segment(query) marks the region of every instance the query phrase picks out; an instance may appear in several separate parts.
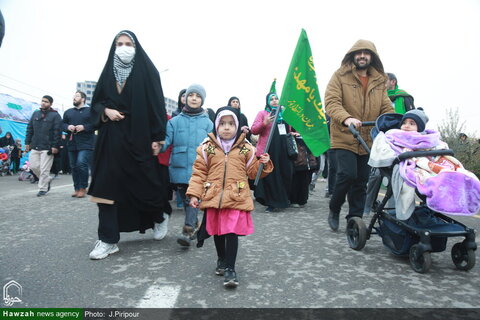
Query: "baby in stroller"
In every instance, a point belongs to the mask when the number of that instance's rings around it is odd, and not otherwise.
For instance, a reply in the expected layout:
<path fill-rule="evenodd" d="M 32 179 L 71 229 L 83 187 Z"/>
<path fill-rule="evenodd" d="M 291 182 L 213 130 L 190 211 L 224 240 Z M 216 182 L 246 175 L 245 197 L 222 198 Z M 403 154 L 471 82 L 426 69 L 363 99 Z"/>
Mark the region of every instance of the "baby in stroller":
<path fill-rule="evenodd" d="M 415 188 L 426 197 L 427 206 L 434 211 L 454 215 L 475 215 L 480 209 L 480 181 L 473 173 L 465 169 L 457 159 L 450 155 L 434 155 L 430 156 L 418 156 L 406 159 L 399 163 L 399 167 L 394 167 L 392 175 L 392 183 L 397 218 L 404 220 L 409 219 L 415 208 Z M 402 153 L 414 151 L 441 150 L 448 149 L 448 145 L 440 139 L 440 135 L 437 131 L 425 128 L 428 118 L 422 109 L 414 109 L 402 116 L 399 129 L 393 128 L 385 132 L 379 132 L 374 141 L 370 156 L 369 165 L 373 167 L 384 167 L 392 164 L 394 159 Z"/>
<path fill-rule="evenodd" d="M 440 252 L 445 250 L 448 237 L 464 236 L 465 240 L 454 245 L 451 252 L 453 262 L 459 270 L 469 270 L 474 266 L 476 245 L 474 230 L 443 214 L 460 215 L 474 215 L 480 208 L 480 182 L 474 174 L 464 169 L 460 162 L 453 157 L 453 153 L 439 137 L 439 133 L 434 130 L 424 129 L 428 119 L 422 109 L 415 109 L 404 114 L 385 114 L 379 117 L 372 132 L 374 140 L 368 164 L 379 169 L 382 178 L 386 179 L 387 190 L 385 196 L 375 209 L 375 213 L 367 227 L 361 218 L 350 219 L 347 224 L 347 238 L 351 249 L 362 250 L 370 234 L 379 234 L 385 246 L 395 255 L 408 255 L 413 269 L 421 273 L 427 272 L 431 265 L 430 252 Z M 428 205 L 415 206 L 415 193 Z M 395 208 L 384 209 L 394 195 Z M 361 136 L 357 135 L 354 128 L 349 129 L 361 143 Z"/>
<path fill-rule="evenodd" d="M 0 175 L 3 176 L 8 175 L 6 174 L 11 174 L 10 170 L 11 160 L 10 154 L 13 147 L 8 146 L 4 146 L 6 147 L 0 148 Z"/>

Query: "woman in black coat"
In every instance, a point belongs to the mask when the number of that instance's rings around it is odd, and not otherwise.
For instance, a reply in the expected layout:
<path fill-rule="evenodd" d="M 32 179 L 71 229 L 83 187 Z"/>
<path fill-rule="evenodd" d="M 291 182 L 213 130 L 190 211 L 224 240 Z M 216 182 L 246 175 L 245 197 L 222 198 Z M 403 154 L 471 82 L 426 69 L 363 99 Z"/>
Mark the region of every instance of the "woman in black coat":
<path fill-rule="evenodd" d="M 6 132 L 5 136 L 1 138 L 0 139 L 0 147 L 11 146 L 15 146 L 15 141 L 12 136 L 11 132 Z"/>
<path fill-rule="evenodd" d="M 240 101 L 238 97 L 232 96 L 229 100 L 227 106 L 229 106 L 239 110 L 240 114 L 239 123 L 239 127 L 241 128 L 242 132 L 247 133 L 246 137 L 250 142 L 251 134 L 250 129 L 248 124 L 248 120 L 246 116 L 242 113 L 241 112 L 241 106 Z"/>

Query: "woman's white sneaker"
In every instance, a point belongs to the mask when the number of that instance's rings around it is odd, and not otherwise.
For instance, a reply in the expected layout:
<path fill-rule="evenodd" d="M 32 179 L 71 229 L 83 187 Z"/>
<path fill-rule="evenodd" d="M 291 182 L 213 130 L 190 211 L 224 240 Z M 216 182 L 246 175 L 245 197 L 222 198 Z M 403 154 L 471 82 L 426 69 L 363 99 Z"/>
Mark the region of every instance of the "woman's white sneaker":
<path fill-rule="evenodd" d="M 154 232 L 153 236 L 154 240 L 162 240 L 166 235 L 168 231 L 169 214 L 163 213 L 163 215 L 164 221 L 161 223 L 155 223 L 154 225 L 153 232 Z"/>
<path fill-rule="evenodd" d="M 97 240 L 94 248 L 90 253 L 89 255 L 90 259 L 94 260 L 98 260 L 106 258 L 109 255 L 115 253 L 119 251 L 117 244 L 109 244 L 104 242 L 100 240 Z"/>

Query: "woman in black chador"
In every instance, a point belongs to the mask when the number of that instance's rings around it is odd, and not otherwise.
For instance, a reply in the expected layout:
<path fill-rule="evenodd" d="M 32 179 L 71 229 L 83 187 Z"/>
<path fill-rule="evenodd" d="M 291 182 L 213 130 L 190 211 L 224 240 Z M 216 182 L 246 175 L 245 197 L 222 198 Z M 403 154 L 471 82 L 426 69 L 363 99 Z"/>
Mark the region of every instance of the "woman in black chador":
<path fill-rule="evenodd" d="M 94 155 L 92 179 L 88 194 L 92 196 L 92 201 L 97 203 L 99 208 L 99 222 L 98 233 L 99 239 L 90 255 L 90 259 L 102 259 L 119 250 L 117 244 L 120 238 L 120 232 L 139 231 L 143 234 L 146 229 L 153 228 L 155 232 L 164 220 L 164 213 L 172 213 L 167 198 L 167 182 L 160 172 L 157 158 L 153 156 L 165 138 L 166 114 L 163 94 L 159 74 L 153 63 L 142 48 L 135 34 L 129 31 L 121 31 L 113 41 L 106 64 L 98 81 L 92 100 L 92 121 L 98 130 L 98 135 Z"/>
<path fill-rule="evenodd" d="M 263 179 L 261 179 L 255 189 L 254 195 L 257 201 L 263 205 L 267 206 L 266 212 L 278 211 L 290 207 L 289 197 L 292 183 L 293 169 L 292 163 L 287 154 L 287 134 L 292 130 L 283 119 L 283 107 L 279 106 L 279 100 L 276 93 L 269 93 L 266 98 L 266 104 L 265 109 L 260 111 L 257 115 L 251 127 L 251 133 L 259 135 L 257 146 L 257 159 L 265 152 L 269 154 L 274 166 L 273 172 Z M 274 130 L 270 146 L 266 152 L 265 150 L 269 135 L 271 130 Z M 278 112 L 277 122 L 273 124 L 274 116 Z"/>

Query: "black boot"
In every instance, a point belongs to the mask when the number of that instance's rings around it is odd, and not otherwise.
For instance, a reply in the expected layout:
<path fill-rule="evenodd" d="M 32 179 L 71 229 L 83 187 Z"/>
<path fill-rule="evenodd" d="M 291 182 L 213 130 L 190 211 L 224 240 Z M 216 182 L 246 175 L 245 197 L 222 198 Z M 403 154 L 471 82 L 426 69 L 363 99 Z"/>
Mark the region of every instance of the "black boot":
<path fill-rule="evenodd" d="M 235 270 L 234 270 L 230 268 L 226 268 L 224 272 L 224 286 L 228 288 L 233 288 L 237 287 L 239 283 L 237 278 Z"/>
<path fill-rule="evenodd" d="M 225 259 L 218 258 L 217 262 L 217 266 L 215 271 L 216 275 L 223 276 L 225 271 L 226 265 Z"/>
<path fill-rule="evenodd" d="M 328 222 L 330 227 L 333 231 L 337 231 L 339 227 L 339 213 L 336 213 L 330 210 L 328 218 Z"/>

